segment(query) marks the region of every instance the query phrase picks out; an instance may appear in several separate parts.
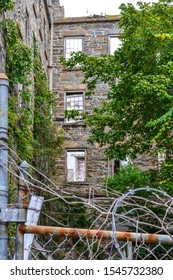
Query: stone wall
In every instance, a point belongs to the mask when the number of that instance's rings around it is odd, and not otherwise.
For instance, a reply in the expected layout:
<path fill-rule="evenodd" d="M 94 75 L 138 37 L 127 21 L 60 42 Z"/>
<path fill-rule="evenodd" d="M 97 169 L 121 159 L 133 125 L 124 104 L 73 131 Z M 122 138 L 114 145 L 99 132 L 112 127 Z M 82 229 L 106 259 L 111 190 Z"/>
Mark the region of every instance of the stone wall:
<path fill-rule="evenodd" d="M 56 20 L 64 18 L 65 14 L 64 7 L 62 6 L 60 6 L 60 1 L 58 0 L 52 0 L 51 3 L 52 1 L 53 10 L 53 14 L 54 20 Z"/>
<path fill-rule="evenodd" d="M 86 149 L 86 182 L 81 183 L 77 182 L 73 183 L 67 183 L 66 166 L 67 157 L 64 151 L 64 155 L 57 164 L 57 169 L 56 180 L 60 185 L 69 186 L 75 192 L 82 187 L 85 194 L 90 186 L 97 186 L 97 190 L 102 185 L 106 176 L 114 173 L 112 163 L 108 164 L 104 159 L 104 150 L 97 145 L 88 144 L 88 140 L 91 132 L 89 128 L 83 125 L 81 121 L 74 123 L 66 123 L 64 118 L 65 100 L 65 96 L 66 92 L 86 92 L 87 90 L 86 86 L 83 82 L 83 74 L 77 69 L 73 70 L 65 69 L 60 62 L 60 57 L 64 56 L 65 50 L 65 46 L 64 41 L 66 37 L 83 37 L 83 50 L 87 55 L 97 56 L 109 53 L 109 35 L 118 35 L 120 31 L 118 24 L 119 16 L 109 17 L 100 16 L 98 17 L 94 16 L 92 17 L 70 18 L 55 19 L 54 24 L 53 58 L 53 89 L 56 99 L 55 120 L 58 121 L 65 131 L 65 149 Z M 97 83 L 95 94 L 91 97 L 85 96 L 85 112 L 91 114 L 94 107 L 99 105 L 105 97 L 105 94 L 108 90 L 108 85 L 101 83 Z M 141 169 L 145 170 L 149 168 L 155 168 L 157 165 L 157 157 L 151 157 L 145 154 L 138 156 L 134 163 L 136 165 Z"/>
<path fill-rule="evenodd" d="M 83 75 L 78 69 L 74 70 L 64 69 L 60 62 L 60 57 L 64 55 L 64 39 L 67 37 L 83 37 L 83 51 L 89 55 L 96 56 L 109 53 L 109 35 L 117 35 L 119 31 L 118 22 L 119 17 L 110 18 L 104 17 L 88 17 L 84 18 L 63 18 L 60 20 L 55 20 L 54 25 L 53 57 L 53 89 L 56 99 L 56 103 L 55 118 L 65 130 L 65 149 L 86 149 L 86 182 L 80 183 L 77 182 L 73 183 L 70 182 L 70 187 L 77 185 L 77 189 L 82 187 L 84 191 L 88 189 L 90 185 L 99 187 L 103 182 L 109 171 L 108 169 L 108 165 L 105 161 L 102 149 L 96 145 L 88 144 L 88 141 L 90 133 L 90 129 L 81 122 L 71 123 L 65 123 L 64 113 L 65 103 L 65 92 L 81 92 L 85 93 L 87 90 L 86 85 L 83 84 Z M 99 105 L 104 98 L 105 94 L 108 90 L 108 86 L 102 83 L 97 83 L 96 94 L 91 97 L 85 96 L 85 102 L 84 109 L 87 114 L 91 114 L 93 107 Z M 57 164 L 57 183 L 62 184 L 66 184 L 66 153 Z"/>
<path fill-rule="evenodd" d="M 23 0 L 21 1 L 16 1 L 16 7 L 14 15 L 14 17 L 19 26 L 22 39 L 23 39 L 28 46 L 32 47 L 33 45 L 33 40 L 35 39 L 39 45 L 39 49 L 43 64 L 45 68 L 46 72 L 47 72 L 50 59 L 49 56 L 50 37 L 51 17 L 51 10 L 48 5 L 48 1 L 40 0 L 42 1 L 36 0 L 37 1 L 29 0 Z"/>
<path fill-rule="evenodd" d="M 0 73 L 5 73 L 5 54 L 4 41 L 4 37 L 2 32 L 0 30 Z M 4 16 L 0 14 L 0 22 L 3 20 Z"/>
<path fill-rule="evenodd" d="M 13 19 L 18 24 L 21 39 L 30 47 L 32 48 L 34 39 L 37 41 L 39 48 L 40 54 L 43 64 L 46 73 L 49 73 L 48 69 L 51 61 L 50 42 L 51 27 L 53 22 L 52 14 L 51 1 L 43 0 L 16 0 L 14 10 L 10 12 L 5 12 L 5 16 Z M 0 43 L 2 46 L 2 41 L 0 38 Z"/>

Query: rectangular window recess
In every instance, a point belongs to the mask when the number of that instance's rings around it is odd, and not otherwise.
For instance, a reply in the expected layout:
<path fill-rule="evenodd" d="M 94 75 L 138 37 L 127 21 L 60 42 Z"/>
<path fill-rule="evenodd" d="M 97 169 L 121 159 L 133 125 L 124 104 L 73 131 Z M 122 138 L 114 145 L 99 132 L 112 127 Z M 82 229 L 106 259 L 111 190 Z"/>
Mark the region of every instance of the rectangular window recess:
<path fill-rule="evenodd" d="M 64 43 L 64 55 L 66 59 L 69 59 L 71 57 L 71 53 L 74 52 L 83 51 L 83 38 L 79 37 L 66 37 Z"/>
<path fill-rule="evenodd" d="M 84 182 L 86 179 L 86 151 L 84 150 L 68 150 L 66 155 L 66 164 L 67 178 L 67 182 Z"/>
<path fill-rule="evenodd" d="M 84 112 L 84 96 L 83 92 L 66 92 L 65 97 L 65 110 L 69 111 L 71 110 L 75 110 L 81 113 Z M 68 123 L 76 123 L 74 122 L 79 121 L 79 117 L 76 117 L 76 121 L 75 119 L 69 119 L 71 120 L 66 119 L 65 122 Z"/>
<path fill-rule="evenodd" d="M 110 35 L 109 38 L 109 53 L 113 55 L 116 50 L 120 47 L 121 47 L 121 42 L 120 38 L 116 35 Z"/>

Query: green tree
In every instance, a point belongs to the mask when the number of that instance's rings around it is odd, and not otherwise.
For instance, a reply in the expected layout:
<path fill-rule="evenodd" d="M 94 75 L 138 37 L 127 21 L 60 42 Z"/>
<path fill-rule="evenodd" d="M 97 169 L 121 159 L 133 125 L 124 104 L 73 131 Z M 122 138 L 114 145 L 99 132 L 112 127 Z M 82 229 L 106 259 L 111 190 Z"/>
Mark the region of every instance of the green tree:
<path fill-rule="evenodd" d="M 0 3 L 0 13 L 4 12 L 8 10 L 12 10 L 14 6 L 14 1 L 10 0 L 1 0 Z"/>
<path fill-rule="evenodd" d="M 167 150 L 172 152 L 173 148 L 172 139 L 172 133 L 173 123 L 172 119 L 173 109 L 173 44 L 172 21 L 173 7 L 168 0 L 161 0 L 157 3 L 138 3 L 138 10 L 131 4 L 121 4 L 121 18 L 119 24 L 122 31 L 120 35 L 122 46 L 115 51 L 114 55 L 102 55 L 99 57 L 91 57 L 82 52 L 74 53 L 71 59 L 66 61 L 61 59 L 66 66 L 71 68 L 78 64 L 81 70 L 84 74 L 84 82 L 88 87 L 88 94 L 93 94 L 99 80 L 109 85 L 109 89 L 106 100 L 103 101 L 102 106 L 94 108 L 91 116 L 83 115 L 84 121 L 91 126 L 92 134 L 90 140 L 106 147 L 106 153 L 109 159 L 112 158 L 123 159 L 128 155 L 135 159 L 137 154 L 145 151 L 149 151 L 153 145 L 156 150 Z"/>

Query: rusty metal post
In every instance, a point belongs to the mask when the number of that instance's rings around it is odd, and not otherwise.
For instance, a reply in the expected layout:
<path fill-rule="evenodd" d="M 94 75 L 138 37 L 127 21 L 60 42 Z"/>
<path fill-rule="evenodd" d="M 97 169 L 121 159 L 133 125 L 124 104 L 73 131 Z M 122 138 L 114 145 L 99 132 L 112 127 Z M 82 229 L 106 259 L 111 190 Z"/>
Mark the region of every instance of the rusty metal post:
<path fill-rule="evenodd" d="M 8 91 L 9 83 L 8 79 L 6 75 L 2 73 L 0 73 L 0 213 L 3 208 L 7 208 L 8 200 Z M 6 260 L 8 257 L 8 225 L 7 223 L 0 220 L 0 260 Z"/>
<path fill-rule="evenodd" d="M 26 161 L 23 161 L 20 166 L 19 182 L 18 195 L 18 207 L 21 209 L 26 209 L 26 204 L 27 204 L 26 200 L 27 190 L 26 182 L 28 179 L 28 173 L 29 167 Z M 16 232 L 15 257 L 16 260 L 23 260 L 24 258 L 24 233 L 19 230 L 20 226 L 25 224 L 23 223 L 18 223 Z"/>

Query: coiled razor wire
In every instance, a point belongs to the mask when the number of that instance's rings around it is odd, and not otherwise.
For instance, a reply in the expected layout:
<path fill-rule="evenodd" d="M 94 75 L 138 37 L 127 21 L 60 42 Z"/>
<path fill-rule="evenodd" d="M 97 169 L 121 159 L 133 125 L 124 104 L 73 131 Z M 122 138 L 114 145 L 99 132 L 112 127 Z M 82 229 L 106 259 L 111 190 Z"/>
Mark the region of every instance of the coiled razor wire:
<path fill-rule="evenodd" d="M 158 244 L 146 244 L 142 234 L 154 234 L 159 235 L 165 234 L 169 240 L 173 238 L 173 224 L 172 220 L 173 210 L 173 198 L 164 191 L 153 188 L 147 187 L 143 187 L 141 188 L 133 189 L 122 195 L 116 202 L 113 209 L 112 214 L 112 223 L 113 239 L 114 245 L 122 259 L 132 259 L 132 255 L 134 259 L 172 259 L 173 251 L 173 247 L 162 245 L 160 239 Z M 127 235 L 127 242 L 124 244 L 117 239 L 116 231 L 122 231 Z M 126 234 L 124 231 L 129 232 L 129 234 L 133 234 L 133 244 L 128 241 L 128 233 Z M 129 243 L 130 245 L 131 257 L 127 254 Z M 137 236 L 141 238 L 140 242 Z"/>

